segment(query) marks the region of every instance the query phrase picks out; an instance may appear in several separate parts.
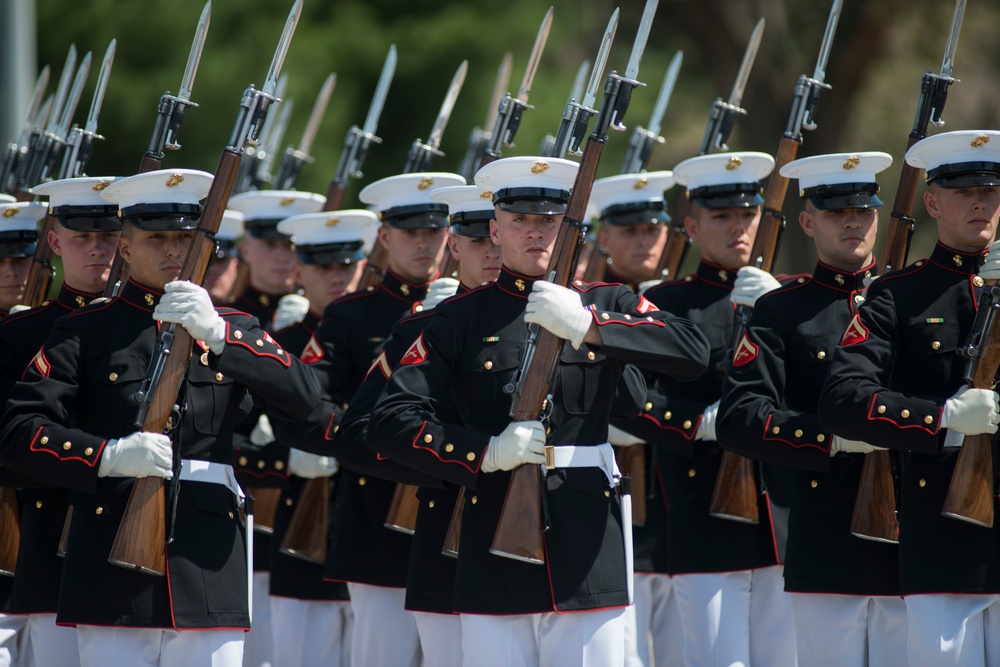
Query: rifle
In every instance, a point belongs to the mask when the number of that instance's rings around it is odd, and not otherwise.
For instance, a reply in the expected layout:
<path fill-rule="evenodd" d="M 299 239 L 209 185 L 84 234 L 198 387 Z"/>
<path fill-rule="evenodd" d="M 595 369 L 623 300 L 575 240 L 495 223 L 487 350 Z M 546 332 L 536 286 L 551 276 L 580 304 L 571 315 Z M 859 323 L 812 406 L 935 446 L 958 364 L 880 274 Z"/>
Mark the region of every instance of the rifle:
<path fill-rule="evenodd" d="M 199 106 L 190 99 L 194 80 L 200 60 L 211 18 L 211 0 L 207 0 L 200 16 L 177 96 L 167 91 L 161 96 L 158 106 L 156 119 L 149 146 L 140 163 L 139 174 L 160 169 L 164 155 L 164 149 L 179 150 L 181 146 L 178 141 L 178 136 L 187 108 Z M 115 296 L 128 277 L 128 268 L 117 249 L 102 297 L 109 298 Z"/>
<path fill-rule="evenodd" d="M 626 129 L 622 122 L 635 88 L 642 85 L 636 78 L 658 0 L 647 0 L 624 78 L 614 71 L 609 74 L 593 132 L 588 137 L 567 207 L 545 275 L 546 280 L 567 287 L 573 280 L 587 206 L 598 165 L 610 128 L 620 131 Z M 497 555 L 536 564 L 544 563 L 544 532 L 547 527 L 542 513 L 540 468 L 536 465 L 521 465 L 513 470 L 490 552 Z M 551 405 L 550 389 L 564 341 L 538 325 L 531 325 L 525 355 L 514 380 L 503 389 L 512 395 L 511 416 L 516 421 L 547 419 L 543 405 Z M 613 24 L 609 24 L 602 47 L 613 31 Z M 604 73 L 596 66 L 591 76 L 602 77 Z"/>
<path fill-rule="evenodd" d="M 465 178 L 468 183 L 472 183 L 475 172 L 490 140 L 491 132 L 485 128 L 491 128 L 495 125 L 500 102 L 509 84 L 512 60 L 511 52 L 505 52 L 499 67 L 485 121 L 481 127 L 475 127 L 470 134 L 467 144 L 466 153 L 459 167 L 457 172 Z"/>
<path fill-rule="evenodd" d="M 821 91 L 832 87 L 825 83 L 826 68 L 843 1 L 833 0 L 813 76 L 801 75 L 796 84 L 791 110 L 785 130 L 778 147 L 775 167 L 769 180 L 761 217 L 750 256 L 756 267 L 766 271 L 772 271 L 785 221 L 781 212 L 787 189 L 789 179 L 780 175 L 781 168 L 795 159 L 799 147 L 803 140 L 802 130 L 816 130 L 814 116 Z M 756 477 L 752 460 L 724 449 L 709 509 L 710 516 L 746 523 L 758 524 L 758 514 Z M 734 328 L 728 351 L 722 358 L 727 367 L 735 349 L 745 330 L 752 308 L 744 306 L 736 306 Z"/>
<path fill-rule="evenodd" d="M 12 192 L 16 183 L 14 176 L 18 173 L 33 136 L 37 136 L 40 131 L 40 126 L 46 122 L 43 116 L 43 98 L 48 85 L 51 69 L 47 64 L 41 71 L 38 77 L 21 132 L 16 141 L 7 143 L 3 156 L 0 160 L 0 192 Z M 47 118 L 48 110 L 44 114 Z"/>
<path fill-rule="evenodd" d="M 64 155 L 60 178 L 65 179 L 84 176 L 93 150 L 93 142 L 98 139 L 104 140 L 103 136 L 97 133 L 98 121 L 116 50 L 116 40 L 112 39 L 106 51 L 99 74 L 87 119 L 84 129 L 74 124 L 67 141 L 67 150 Z"/>
<path fill-rule="evenodd" d="M 375 135 L 378 123 L 395 70 L 397 59 L 395 44 L 390 46 L 368 113 L 362 128 L 355 125 L 350 128 L 345 139 L 345 143 L 336 172 L 327 189 L 324 211 L 338 210 L 342 207 L 347 188 L 352 178 L 361 178 L 363 174 L 361 168 L 372 143 L 381 143 L 382 139 Z M 376 255 L 381 244 L 376 243 L 371 255 Z M 369 265 L 374 258 L 369 256 Z"/>
<path fill-rule="evenodd" d="M 585 60 L 577 70 L 567 103 L 559 129 L 562 130 L 562 125 L 566 123 L 572 123 L 572 119 L 566 118 L 572 111 L 572 105 L 581 99 L 587 81 L 590 68 L 590 62 Z M 555 157 L 564 158 L 566 151 L 566 146 L 557 149 L 556 136 L 548 133 L 543 139 L 538 155 L 546 157 Z"/>
<path fill-rule="evenodd" d="M 517 96 L 513 97 L 509 92 L 500 100 L 494 125 L 484 152 L 480 157 L 477 169 L 501 157 L 501 147 L 514 147 L 513 141 L 520 124 L 524 110 L 529 108 L 528 100 L 532 83 L 549 34 L 553 18 L 553 7 L 550 7 L 544 17 L 539 29 Z"/>
<path fill-rule="evenodd" d="M 737 117 L 747 115 L 747 111 L 740 106 L 748 78 L 753 66 L 763 34 L 765 21 L 762 17 L 757 23 L 750 37 L 728 101 L 724 102 L 720 97 L 714 101 L 710 110 L 708 123 L 697 155 L 705 155 L 709 153 L 728 150 L 727 142 L 732 131 Z M 663 248 L 655 275 L 676 279 L 691 244 L 684 225 L 685 220 L 690 214 L 690 201 L 683 191 L 677 201 L 670 229 Z"/>
<path fill-rule="evenodd" d="M 203 282 L 214 248 L 213 237 L 219 226 L 239 168 L 244 145 L 258 143 L 262 124 L 272 103 L 281 101 L 273 96 L 278 77 L 301 11 L 302 0 L 296 0 L 289 13 L 262 90 L 249 85 L 242 96 L 239 114 L 231 136 L 221 155 L 199 224 L 199 233 L 194 236 L 179 277 L 199 284 Z M 151 574 L 163 575 L 166 564 L 166 526 L 164 481 L 159 477 L 145 477 L 135 481 L 108 560 L 113 564 Z M 171 325 L 161 328 L 145 380 L 133 399 L 140 407 L 135 425 L 145 431 L 163 432 L 181 420 L 174 418 L 175 404 L 183 384 L 191 354 L 193 340 L 183 327 Z M 178 479 L 173 490 L 176 501 Z"/>
<path fill-rule="evenodd" d="M 865 455 L 851 523 L 851 533 L 858 537 L 883 542 L 898 543 L 898 526 L 895 509 L 895 495 L 889 451 L 875 451 Z M 965 7 L 966 0 L 956 0 L 955 8 L 940 74 L 927 71 L 922 78 L 920 95 L 913 126 L 908 139 L 907 150 L 928 135 L 928 124 L 943 125 L 941 117 L 950 85 L 957 80 L 952 77 L 953 60 Z M 915 222 L 912 216 L 921 170 L 911 166 L 904 161 L 888 227 L 878 259 L 878 275 L 904 267 Z"/>
<path fill-rule="evenodd" d="M 277 190 L 288 190 L 293 188 L 299 177 L 305 163 L 311 163 L 315 160 L 309 153 L 336 83 L 336 73 L 331 73 L 324 82 L 316 99 L 297 149 L 289 145 L 286 149 L 272 183 L 273 188 Z"/>
<path fill-rule="evenodd" d="M 293 100 L 286 97 L 288 76 L 285 72 L 279 79 L 275 93 L 276 97 L 284 101 L 277 114 L 269 115 L 261 130 L 259 147 L 247 147 L 233 190 L 234 194 L 267 188 L 268 170 L 268 162 L 281 143 L 289 121 L 289 107 L 293 105 Z"/>

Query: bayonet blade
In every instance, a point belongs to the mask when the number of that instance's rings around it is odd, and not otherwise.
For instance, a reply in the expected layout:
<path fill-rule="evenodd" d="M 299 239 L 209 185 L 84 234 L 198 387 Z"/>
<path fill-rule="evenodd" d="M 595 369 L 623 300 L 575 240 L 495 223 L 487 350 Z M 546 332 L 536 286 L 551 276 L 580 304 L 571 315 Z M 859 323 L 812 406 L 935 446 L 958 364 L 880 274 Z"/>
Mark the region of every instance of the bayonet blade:
<path fill-rule="evenodd" d="M 68 96 L 55 130 L 55 136 L 63 140 L 67 137 L 69 128 L 83 92 L 83 88 L 90 71 L 92 59 L 92 53 L 88 51 L 82 60 L 78 69 L 70 92 Z"/>
<path fill-rule="evenodd" d="M 48 85 L 51 71 L 47 64 L 41 71 L 36 81 L 36 85 L 29 105 L 22 131 L 24 136 L 27 136 L 38 123 L 43 98 Z"/>
<path fill-rule="evenodd" d="M 397 55 L 395 44 L 391 44 L 387 56 L 362 130 L 367 134 L 374 135 L 377 128 L 378 123 L 396 67 Z"/>
<path fill-rule="evenodd" d="M 512 52 L 506 52 L 503 57 L 500 65 L 492 94 L 489 108 L 483 128 L 487 132 L 491 131 L 495 124 L 500 102 L 504 96 L 509 87 L 512 65 Z"/>
<path fill-rule="evenodd" d="M 732 89 L 728 102 L 732 107 L 739 107 L 741 104 L 746 85 L 756 57 L 763 35 L 765 24 L 765 19 L 761 18 L 757 23 L 751 35 L 739 70 Z"/>
<path fill-rule="evenodd" d="M 946 78 L 951 78 L 953 70 L 953 61 L 958 39 L 965 10 L 966 0 L 956 0 L 950 31 L 944 54 L 940 76 Z"/>
<path fill-rule="evenodd" d="M 530 94 L 530 90 L 552 25 L 554 8 L 550 6 L 539 28 L 533 48 L 520 86 L 518 91 L 517 98 L 521 103 L 526 104 Z"/>
<path fill-rule="evenodd" d="M 48 119 L 51 113 L 54 98 L 53 94 L 49 94 L 46 98 L 40 108 L 35 122 L 34 129 L 40 130 L 47 125 Z"/>
<path fill-rule="evenodd" d="M 71 44 L 69 48 L 63 70 L 60 75 L 60 79 L 50 109 L 46 131 L 50 132 L 54 132 L 60 116 L 61 110 L 65 102 L 73 75 L 76 70 L 77 54 L 75 44 Z"/>
<path fill-rule="evenodd" d="M 588 79 L 588 75 L 590 71 L 590 62 L 586 59 L 580 66 L 575 77 L 568 102 L 579 102 L 584 92 L 584 87 Z"/>
<path fill-rule="evenodd" d="M 270 152 L 272 147 L 276 148 L 277 146 L 272 146 L 272 137 L 275 124 L 280 114 L 269 113 L 264 120 L 258 139 L 259 139 L 261 152 Z M 287 89 L 288 81 L 288 77 L 287 73 L 283 73 L 279 77 L 273 93 L 276 98 L 280 100 L 284 100 Z"/>
<path fill-rule="evenodd" d="M 449 120 L 467 74 L 468 60 L 463 60 L 461 64 L 453 77 L 446 96 L 443 102 L 436 120 L 426 143 L 432 150 L 437 150 L 440 145 L 444 130 Z"/>
<path fill-rule="evenodd" d="M 308 155 L 315 138 L 319 126 L 325 113 L 330 99 L 336 83 L 336 73 L 331 73 L 326 79 L 323 84 L 312 109 L 305 129 L 299 144 L 298 151 L 306 155 Z"/>
<path fill-rule="evenodd" d="M 826 68 L 832 46 L 833 39 L 835 34 L 842 8 L 843 0 L 834 0 L 833 6 L 831 7 L 819 54 L 812 78 L 821 83 L 825 81 Z"/>
<path fill-rule="evenodd" d="M 626 79 L 637 80 L 639 67 L 643 55 L 654 17 L 658 4 L 658 0 L 647 0 L 627 68 L 625 73 Z"/>
<path fill-rule="evenodd" d="M 279 75 L 301 13 L 303 0 L 295 0 L 286 20 L 277 48 L 275 52 L 264 84 L 260 90 L 265 94 L 273 97 Z"/>
<path fill-rule="evenodd" d="M 98 125 L 98 118 L 100 114 L 106 89 L 114 59 L 116 50 L 116 40 L 112 39 L 107 49 L 100 69 L 85 128 L 86 132 L 96 133 Z"/>
<path fill-rule="evenodd" d="M 203 9 L 196 30 L 178 93 L 178 98 L 183 101 L 190 100 L 194 80 L 197 72 L 211 19 L 211 0 L 207 1 Z"/>
<path fill-rule="evenodd" d="M 603 79 L 605 67 L 616 32 L 620 13 L 617 7 L 611 17 L 604 33 L 599 50 L 581 105 L 586 108 L 592 109 L 595 103 L 597 91 Z"/>
<path fill-rule="evenodd" d="M 651 133 L 654 138 L 659 136 L 662 121 L 678 77 L 683 58 L 683 52 L 678 50 L 671 61 L 665 76 L 659 95 L 657 99 L 648 125 L 646 129 Z"/>

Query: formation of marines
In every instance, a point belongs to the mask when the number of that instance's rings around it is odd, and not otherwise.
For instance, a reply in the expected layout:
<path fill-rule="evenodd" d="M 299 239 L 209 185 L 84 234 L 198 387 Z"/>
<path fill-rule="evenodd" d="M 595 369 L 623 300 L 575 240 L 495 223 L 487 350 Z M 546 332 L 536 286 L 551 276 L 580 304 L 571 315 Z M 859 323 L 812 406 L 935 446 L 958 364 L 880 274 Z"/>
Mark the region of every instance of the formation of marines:
<path fill-rule="evenodd" d="M 2 159 L 0 206 L 0 389 L 5 404 L 0 421 L 0 665 L 349 665 L 355 667 L 577 665 L 1000 665 L 1000 526 L 994 526 L 997 454 L 1000 278 L 1000 131 L 972 128 L 927 136 L 927 121 L 939 119 L 964 2 L 958 1 L 942 75 L 927 74 L 903 174 L 885 246 L 876 253 L 881 177 L 894 163 L 886 152 L 848 151 L 795 159 L 802 129 L 810 129 L 840 5 L 835 1 L 814 77 L 803 76 L 778 154 L 722 150 L 745 83 L 745 65 L 728 103 L 717 102 L 702 151 L 665 172 L 645 170 L 677 68 L 672 65 L 648 129 L 637 128 L 623 174 L 595 179 L 601 148 L 626 111 L 657 3 L 649 0 L 624 76 L 611 71 L 597 104 L 616 12 L 587 85 L 568 103 L 562 128 L 541 155 L 502 156 L 518 127 L 552 14 L 547 14 L 518 95 L 499 98 L 493 126 L 473 133 L 467 175 L 429 170 L 465 70 L 461 67 L 427 143 L 416 141 L 403 172 L 365 185 L 358 209 L 344 206 L 344 192 L 372 144 L 395 58 L 392 48 L 365 126 L 352 128 L 327 196 L 293 189 L 312 137 L 273 170 L 244 150 L 272 133 L 280 70 L 302 4 L 295 3 L 263 87 L 249 87 L 217 173 L 160 167 L 187 105 L 207 22 L 204 18 L 180 95 L 164 95 L 153 141 L 136 176 L 91 178 L 83 173 L 101 103 L 94 102 L 86 129 L 70 132 L 62 112 L 52 128 L 32 109 L 36 131 Z M 812 240 L 818 260 L 811 275 L 771 275 L 785 211 Z M 918 179 L 939 237 L 930 257 L 906 263 Z M 60 283 L 50 296 L 45 264 L 52 253 L 61 259 Z M 700 255 L 691 275 L 678 276 L 684 251 L 693 241 Z M 73 95 L 67 73 L 52 106 Z M 676 185 L 681 197 L 671 218 L 665 199 Z M 783 201 L 792 181 L 800 204 Z"/>

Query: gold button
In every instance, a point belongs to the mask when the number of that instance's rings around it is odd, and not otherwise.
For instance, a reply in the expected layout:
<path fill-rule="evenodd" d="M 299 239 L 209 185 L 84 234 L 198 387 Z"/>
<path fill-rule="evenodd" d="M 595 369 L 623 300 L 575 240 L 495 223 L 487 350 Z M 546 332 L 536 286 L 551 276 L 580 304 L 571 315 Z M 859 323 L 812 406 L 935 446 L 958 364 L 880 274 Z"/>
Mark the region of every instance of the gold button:
<path fill-rule="evenodd" d="M 339 430 L 339 424 L 333 426 L 333 433 L 337 433 Z"/>
<path fill-rule="evenodd" d="M 816 439 L 818 443 L 822 443 L 826 440 L 825 435 L 821 434 L 819 434 Z"/>
<path fill-rule="evenodd" d="M 821 360 L 825 359 L 826 355 L 826 353 L 824 350 L 820 350 L 817 354 L 817 358 Z"/>
<path fill-rule="evenodd" d="M 780 427 L 776 426 L 771 429 L 772 434 L 776 435 L 780 433 Z"/>
<path fill-rule="evenodd" d="M 596 356 L 594 352 L 590 351 L 587 355 L 588 360 L 594 361 L 596 358 Z"/>
<path fill-rule="evenodd" d="M 263 347 L 264 346 L 264 342 L 262 339 L 258 339 L 255 344 L 259 347 Z"/>
<path fill-rule="evenodd" d="M 938 341 L 933 341 L 931 345 L 932 349 L 935 350 L 939 350 L 941 346 L 940 342 Z"/>
<path fill-rule="evenodd" d="M 86 447 L 84 451 L 85 456 L 91 456 L 93 453 L 93 448 L 89 447 Z"/>
<path fill-rule="evenodd" d="M 933 423 L 934 419 L 932 416 L 929 415 L 924 417 L 924 423 L 929 425 Z"/>
<path fill-rule="evenodd" d="M 262 469 L 265 467 L 265 463 L 263 460 L 259 460 L 256 465 L 257 465 L 258 469 Z"/>
<path fill-rule="evenodd" d="M 980 276 L 976 275 L 973 279 L 973 283 L 975 287 L 983 287 L 985 283 L 984 279 Z"/>
<path fill-rule="evenodd" d="M 794 433 L 795 437 L 797 438 L 801 438 L 803 434 L 803 432 L 801 429 L 797 429 Z"/>
<path fill-rule="evenodd" d="M 663 417 L 666 422 L 672 418 L 672 412 L 668 410 L 664 413 Z"/>
<path fill-rule="evenodd" d="M 291 507 L 293 504 L 293 499 L 291 498 L 286 498 L 285 500 L 285 504 L 287 507 Z"/>
<path fill-rule="evenodd" d="M 687 473 L 690 479 L 696 476 L 696 471 L 694 468 L 690 468 Z"/>
<path fill-rule="evenodd" d="M 103 514 L 104 508 L 102 507 L 98 507 L 95 509 L 95 513 L 98 515 L 99 515 Z"/>
<path fill-rule="evenodd" d="M 240 330 L 236 330 L 233 334 L 233 336 L 237 339 L 242 339 L 243 335 L 241 331 Z"/>
<path fill-rule="evenodd" d="M 201 364 L 206 366 L 210 363 L 209 362 L 208 352 L 204 352 L 200 357 L 199 359 Z"/>
<path fill-rule="evenodd" d="M 900 414 L 903 419 L 908 418 L 910 415 L 910 411 L 907 409 L 903 409 Z"/>
<path fill-rule="evenodd" d="M 65 441 L 62 446 L 64 450 L 70 450 L 72 445 L 70 441 Z"/>
<path fill-rule="evenodd" d="M 466 455 L 466 459 L 471 462 L 472 461 L 474 461 L 476 457 L 475 453 L 470 452 Z"/>
<path fill-rule="evenodd" d="M 653 406 L 651 402 L 646 402 L 644 406 L 644 411 L 648 412 L 649 411 L 651 410 Z"/>
<path fill-rule="evenodd" d="M 815 480 L 811 480 L 810 484 L 811 488 L 817 488 L 818 486 L 818 481 L 814 479 Z"/>
<path fill-rule="evenodd" d="M 358 480 L 358 486 L 362 486 L 366 485 L 367 481 L 365 477 L 360 477 Z"/>
<path fill-rule="evenodd" d="M 279 355 L 283 355 L 284 353 L 284 351 L 283 350 L 279 348 L 277 351 L 278 356 Z"/>
<path fill-rule="evenodd" d="M 219 372 L 217 372 L 215 377 L 217 381 L 221 381 L 224 377 L 223 373 Z"/>
<path fill-rule="evenodd" d="M 49 440 L 48 436 L 42 436 L 40 440 L 40 443 L 43 445 L 47 444 L 49 441 Z"/>
<path fill-rule="evenodd" d="M 117 380 L 119 376 L 116 372 L 111 372 L 109 375 L 109 379 L 112 383 L 113 382 Z"/>
<path fill-rule="evenodd" d="M 605 490 L 604 493 L 604 494 L 606 497 L 610 497 L 611 494 L 609 490 Z"/>
<path fill-rule="evenodd" d="M 281 460 L 277 460 L 274 464 L 275 469 L 280 471 L 284 469 L 285 465 L 285 463 Z"/>
<path fill-rule="evenodd" d="M 692 424 L 691 420 L 685 420 L 682 424 L 682 428 L 686 430 L 691 428 Z"/>
<path fill-rule="evenodd" d="M 37 509 L 41 509 L 43 505 L 42 501 L 38 500 L 40 501 L 36 501 L 35 506 Z"/>
<path fill-rule="evenodd" d="M 926 485 L 926 480 L 924 479 L 920 479 L 918 483 L 920 487 L 925 487 Z"/>
<path fill-rule="evenodd" d="M 230 519 L 234 519 L 234 514 L 231 510 L 230 512 L 229 510 L 228 515 Z"/>
<path fill-rule="evenodd" d="M 601 314 L 601 318 L 604 320 L 608 320 L 610 319 L 610 315 L 606 312 Z"/>
<path fill-rule="evenodd" d="M 246 466 L 248 462 L 248 460 L 246 456 L 240 456 L 238 459 L 238 464 L 241 466 Z"/>
<path fill-rule="evenodd" d="M 454 450 L 454 446 L 450 443 L 445 445 L 444 450 L 449 453 L 453 451 Z"/>
<path fill-rule="evenodd" d="M 473 496 L 471 499 L 471 503 L 474 505 L 475 504 L 477 504 L 478 500 L 477 496 Z"/>
<path fill-rule="evenodd" d="M 493 367 L 493 363 L 491 360 L 487 360 L 484 364 L 484 368 L 487 370 L 491 370 Z"/>
<path fill-rule="evenodd" d="M 880 405 L 877 410 L 878 413 L 880 414 L 884 414 L 886 411 L 886 406 L 882 405 Z"/>
<path fill-rule="evenodd" d="M 632 318 L 631 315 L 627 314 L 624 314 L 624 319 L 629 320 L 633 319 Z"/>
<path fill-rule="evenodd" d="M 430 434 L 426 434 L 423 439 L 425 443 L 431 443 L 433 440 L 433 436 Z"/>
<path fill-rule="evenodd" d="M 430 508 L 434 508 L 435 506 L 435 501 L 432 500 L 428 502 L 428 507 Z"/>

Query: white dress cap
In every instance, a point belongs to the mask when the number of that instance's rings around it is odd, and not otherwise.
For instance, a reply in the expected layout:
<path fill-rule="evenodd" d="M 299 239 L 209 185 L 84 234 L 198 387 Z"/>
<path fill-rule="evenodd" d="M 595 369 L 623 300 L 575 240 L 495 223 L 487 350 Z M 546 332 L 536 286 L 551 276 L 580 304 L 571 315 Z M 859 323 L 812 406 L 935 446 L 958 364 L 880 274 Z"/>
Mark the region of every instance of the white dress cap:
<path fill-rule="evenodd" d="M 663 193 L 674 186 L 673 172 L 666 170 L 659 171 L 619 175 L 596 180 L 593 185 L 588 210 L 588 218 L 598 219 L 617 212 L 649 210 L 654 209 L 660 211 L 664 210 L 664 200 Z M 645 222 L 657 222 L 660 220 L 649 220 Z"/>
<path fill-rule="evenodd" d="M 1000 185 L 1000 131 L 986 130 L 965 130 L 944 133 L 925 138 L 912 146 L 905 155 L 906 163 L 925 171 L 928 185 L 933 182 L 945 188 L 992 186 Z"/>
<path fill-rule="evenodd" d="M 259 190 L 246 192 L 231 196 L 227 206 L 232 209 L 244 213 L 246 223 L 259 219 L 279 221 L 294 215 L 319 212 L 327 201 L 324 196 L 314 193 L 289 190 L 280 191 L 274 190 Z"/>
<path fill-rule="evenodd" d="M 884 204 L 877 195 L 880 187 L 875 176 L 892 165 L 892 156 L 883 152 L 859 152 L 855 153 L 840 153 L 808 157 L 790 162 L 780 169 L 781 176 L 797 179 L 799 184 L 799 197 L 809 199 L 818 209 L 837 210 L 848 208 L 868 208 Z"/>
<path fill-rule="evenodd" d="M 39 221 L 46 215 L 48 208 L 45 203 L 25 202 L 19 202 L 15 201 L 0 203 L 0 234 L 8 232 L 37 231 Z"/>
<path fill-rule="evenodd" d="M 371 211 L 360 209 L 349 209 L 345 210 L 297 215 L 286 219 L 278 224 L 278 232 L 290 237 L 301 260 L 312 264 L 348 263 L 360 259 L 359 250 L 369 251 L 374 244 L 379 226 L 378 217 Z"/>
<path fill-rule="evenodd" d="M 578 163 L 559 158 L 523 156 L 499 159 L 484 166 L 474 176 L 475 185 L 483 190 L 492 192 L 494 205 L 501 210 L 531 214 L 541 214 L 552 215 L 565 213 L 567 202 L 579 168 Z"/>
<path fill-rule="evenodd" d="M 431 196 L 435 201 L 444 203 L 448 206 L 453 232 L 459 235 L 480 238 L 490 237 L 489 222 L 494 216 L 494 206 L 492 202 L 492 193 L 481 189 L 475 185 L 467 185 L 441 188 L 434 191 Z"/>
<path fill-rule="evenodd" d="M 37 185 L 31 189 L 32 194 L 48 197 L 49 208 L 55 209 L 64 206 L 78 206 L 85 207 L 108 206 L 109 202 L 102 198 L 101 193 L 115 181 L 118 177 L 82 177 L 51 181 Z"/>
<path fill-rule="evenodd" d="M 101 199 L 106 202 L 116 204 L 123 213 L 132 207 L 146 205 L 180 204 L 199 205 L 201 200 L 205 198 L 211 186 L 213 175 L 203 171 L 187 169 L 168 169 L 148 172 L 116 180 L 100 192 Z"/>
<path fill-rule="evenodd" d="M 244 214 L 236 210 L 227 208 L 224 212 L 216 238 L 221 241 L 234 242 L 244 236 Z"/>
<path fill-rule="evenodd" d="M 774 159 L 768 154 L 757 152 L 735 152 L 697 156 L 683 161 L 673 168 L 675 182 L 687 188 L 689 198 L 702 206 L 710 208 L 745 207 L 763 204 L 760 181 L 767 177 L 774 168 Z"/>

